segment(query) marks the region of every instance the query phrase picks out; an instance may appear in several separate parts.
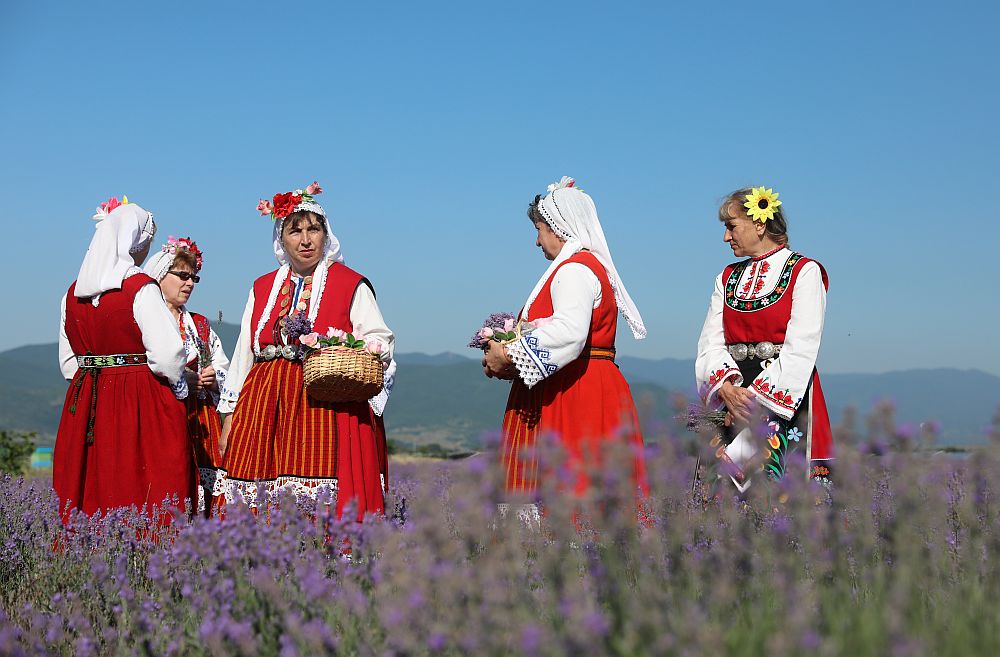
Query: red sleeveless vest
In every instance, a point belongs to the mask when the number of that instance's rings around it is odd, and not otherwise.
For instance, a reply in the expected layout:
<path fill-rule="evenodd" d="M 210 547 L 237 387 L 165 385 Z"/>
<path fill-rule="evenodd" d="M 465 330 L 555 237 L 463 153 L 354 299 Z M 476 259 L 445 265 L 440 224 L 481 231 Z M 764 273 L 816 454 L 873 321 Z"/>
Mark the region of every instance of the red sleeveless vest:
<path fill-rule="evenodd" d="M 590 269 L 600 281 L 602 301 L 592 314 L 590 330 L 584 349 L 593 347 L 614 349 L 618 314 L 613 290 L 605 269 L 594 255 L 586 251 L 579 251 L 558 266 L 532 303 L 527 320 L 532 321 L 542 318 L 550 317 L 554 313 L 551 289 L 552 281 L 560 269 L 567 264 L 572 263 L 582 264 Z"/>
<path fill-rule="evenodd" d="M 329 268 L 314 325 L 314 330 L 324 334 L 330 326 L 349 332 L 354 331 L 350 318 L 350 309 L 358 286 L 363 283 L 371 288 L 371 284 L 360 274 L 340 263 L 333 263 Z M 276 270 L 257 278 L 253 285 L 254 295 L 254 305 L 250 327 L 255 332 L 265 308 L 276 276 L 280 270 Z M 274 328 L 279 309 L 273 307 L 259 338 L 261 348 L 274 342 Z M 290 272 L 285 279 L 290 280 Z"/>
<path fill-rule="evenodd" d="M 727 266 L 723 274 L 725 289 L 723 324 L 726 344 L 768 342 L 783 344 L 791 315 L 793 290 L 797 277 L 806 263 L 815 261 L 793 252 L 786 262 L 777 286 L 770 295 L 751 300 L 739 299 L 736 295 L 736 288 L 741 275 L 751 261 L 744 261 Z M 824 286 L 828 288 L 828 278 L 825 269 L 817 262 L 822 274 Z"/>
<path fill-rule="evenodd" d="M 66 302 L 66 319 L 65 326 L 68 342 L 76 355 L 146 354 L 141 332 L 135 320 L 133 308 L 136 295 L 143 286 L 157 282 L 146 274 L 135 274 L 125 279 L 120 289 L 110 290 L 101 295 L 98 307 L 93 306 L 90 298 L 79 299 L 74 296 L 76 282 L 69 287 Z"/>

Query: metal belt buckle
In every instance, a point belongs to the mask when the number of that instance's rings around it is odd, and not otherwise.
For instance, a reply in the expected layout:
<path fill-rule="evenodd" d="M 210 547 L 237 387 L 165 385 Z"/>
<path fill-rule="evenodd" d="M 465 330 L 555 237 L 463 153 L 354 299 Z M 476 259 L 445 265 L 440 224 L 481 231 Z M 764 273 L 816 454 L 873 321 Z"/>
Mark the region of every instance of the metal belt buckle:
<path fill-rule="evenodd" d="M 743 361 L 749 356 L 749 348 L 747 344 L 739 343 L 738 344 L 730 345 L 728 349 L 732 357 L 737 361 Z"/>
<path fill-rule="evenodd" d="M 290 345 L 285 345 L 281 347 L 281 356 L 287 360 L 295 360 L 297 355 L 297 347 Z"/>
<path fill-rule="evenodd" d="M 762 360 L 767 360 L 773 358 L 777 352 L 777 347 L 774 343 L 767 341 L 757 343 L 754 349 L 756 357 Z"/>
<path fill-rule="evenodd" d="M 261 357 L 266 360 L 273 360 L 277 356 L 278 350 L 275 345 L 267 345 L 262 349 L 261 353 Z"/>

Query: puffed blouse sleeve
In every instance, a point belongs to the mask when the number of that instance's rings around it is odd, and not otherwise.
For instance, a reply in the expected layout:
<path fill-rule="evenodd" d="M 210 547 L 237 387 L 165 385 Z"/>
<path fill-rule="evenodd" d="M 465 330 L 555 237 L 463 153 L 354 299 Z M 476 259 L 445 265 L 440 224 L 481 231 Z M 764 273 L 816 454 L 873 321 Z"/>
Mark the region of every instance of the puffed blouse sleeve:
<path fill-rule="evenodd" d="M 758 378 L 753 381 L 749 388 L 764 407 L 786 419 L 790 419 L 800 405 L 812 379 L 820 346 L 825 316 L 826 300 L 826 288 L 819 265 L 814 262 L 806 262 L 797 278 L 792 291 L 792 307 L 783 345 L 778 356 L 765 367 Z"/>
<path fill-rule="evenodd" d="M 60 309 L 59 354 L 59 362 L 62 375 L 68 380 L 72 380 L 78 370 L 78 365 L 75 354 L 72 349 L 69 342 L 65 327 L 66 321 L 66 308 L 67 296 L 65 293 L 62 298 Z"/>
<path fill-rule="evenodd" d="M 142 335 L 142 339 L 146 352 L 148 366 L 153 373 L 166 378 L 178 399 L 186 398 L 188 391 L 183 373 L 187 360 L 186 351 L 180 333 L 178 325 L 163 299 L 160 289 L 154 284 L 150 283 L 141 287 L 135 297 L 133 305 L 133 315 Z"/>
<path fill-rule="evenodd" d="M 228 368 L 225 376 L 218 379 L 220 390 L 220 400 L 217 408 L 219 413 L 229 414 L 234 411 L 240 392 L 254 361 L 254 356 L 252 348 L 253 330 L 251 323 L 255 299 L 253 289 L 251 288 L 241 321 L 239 338 L 234 348 L 232 361 L 228 363 Z M 213 364 L 215 356 L 215 350 L 213 346 Z M 223 351 L 219 342 L 219 352 Z"/>
<path fill-rule="evenodd" d="M 723 276 L 720 272 L 716 279 L 708 311 L 698 343 L 698 351 L 695 363 L 696 380 L 699 394 L 704 404 L 712 408 L 721 409 L 724 405 L 718 397 L 719 390 L 726 381 L 731 381 L 733 385 L 740 386 L 744 380 L 726 346 L 723 323 L 724 293 Z"/>
<path fill-rule="evenodd" d="M 516 367 L 519 375 L 526 386 L 530 388 L 579 357 L 589 335 L 593 311 L 601 303 L 601 287 L 598 278 L 587 266 L 580 263 L 569 263 L 557 269 L 550 287 L 554 314 L 537 322 L 537 327 L 507 346 L 508 355 Z"/>
<path fill-rule="evenodd" d="M 375 414 L 382 415 L 394 385 L 396 363 L 393 358 L 395 344 L 393 332 L 387 327 L 372 290 L 367 284 L 363 283 L 357 287 L 350 309 L 350 319 L 355 337 L 367 341 L 377 341 L 382 344 L 381 359 L 386 368 L 384 375 L 384 385 L 379 394 L 369 400 L 369 405 Z"/>

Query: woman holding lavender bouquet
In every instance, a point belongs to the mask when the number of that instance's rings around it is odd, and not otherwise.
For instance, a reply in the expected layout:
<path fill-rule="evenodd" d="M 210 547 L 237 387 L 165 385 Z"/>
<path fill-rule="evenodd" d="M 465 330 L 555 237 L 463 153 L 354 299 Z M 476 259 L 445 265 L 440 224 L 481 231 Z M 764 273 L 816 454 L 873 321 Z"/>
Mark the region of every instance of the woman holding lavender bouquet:
<path fill-rule="evenodd" d="M 305 189 L 275 195 L 271 201 L 260 200 L 258 210 L 273 221 L 272 247 L 280 268 L 258 278 L 253 284 L 241 322 L 241 331 L 218 409 L 224 416 L 221 444 L 227 478 L 226 501 L 240 498 L 253 508 L 266 506 L 268 500 L 257 497 L 262 486 L 266 498 L 281 489 L 315 500 L 322 490 L 336 498 L 335 513 L 340 516 L 347 501 L 356 503 L 357 519 L 384 512 L 384 492 L 387 480 L 387 448 L 381 416 L 391 388 L 394 368 L 391 359 L 394 337 L 384 321 L 368 279 L 345 266 L 341 248 L 322 206 L 314 198 L 323 191 L 315 181 Z M 331 402 L 317 400 L 304 389 L 303 357 L 306 347 L 314 346 L 320 336 L 350 335 L 378 355 L 387 371 L 383 391 L 367 402 Z"/>
<path fill-rule="evenodd" d="M 573 477 L 572 492 L 582 494 L 590 484 L 586 471 L 599 460 L 603 448 L 614 442 L 634 448 L 633 482 L 642 495 L 647 491 L 642 437 L 630 388 L 614 362 L 617 316 L 621 312 L 637 340 L 646 337 L 646 328 L 616 269 L 591 197 L 576 187 L 572 178 L 564 177 L 560 182 L 549 186 L 547 197 L 536 196 L 527 212 L 537 232 L 536 244 L 551 263 L 531 292 L 519 316 L 520 329 L 511 340 L 486 340 L 483 363 L 485 376 L 514 379 L 503 422 L 501 456 L 506 473 L 506 486 L 509 492 L 535 492 L 541 475 L 534 444 L 540 435 L 554 437 L 565 451 Z"/>
<path fill-rule="evenodd" d="M 158 253 L 151 258 L 144 268 L 145 273 L 157 281 L 184 344 L 186 359 L 185 375 L 190 393 L 187 398 L 187 426 L 199 475 L 198 511 L 209 517 L 224 504 L 224 477 L 221 471 L 222 457 L 219 447 L 221 424 L 216 408 L 218 404 L 220 386 L 225 380 L 229 362 L 218 337 L 205 316 L 190 311 L 185 307 L 199 279 L 204 257 L 196 243 L 189 238 L 175 238 L 171 236 Z"/>

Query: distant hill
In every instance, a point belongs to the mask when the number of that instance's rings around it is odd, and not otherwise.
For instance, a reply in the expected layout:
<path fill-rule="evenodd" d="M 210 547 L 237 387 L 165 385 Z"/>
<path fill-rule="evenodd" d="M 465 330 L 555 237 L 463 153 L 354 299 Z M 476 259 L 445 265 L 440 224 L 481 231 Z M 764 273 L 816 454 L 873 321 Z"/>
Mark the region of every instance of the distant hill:
<path fill-rule="evenodd" d="M 498 431 L 509 388 L 507 383 L 483 378 L 477 355 L 470 349 L 460 354 L 451 353 L 435 354 L 405 353 L 397 355 L 399 370 L 395 389 L 387 411 L 386 424 L 390 437 L 403 444 L 424 445 L 435 443 L 448 448 L 476 449 L 486 435 Z M 849 405 L 865 412 L 877 401 L 893 400 L 898 421 L 914 424 L 933 419 L 941 424 L 941 443 L 973 444 L 982 440 L 983 433 L 1000 401 L 1000 378 L 977 370 L 938 369 L 934 370 L 912 370 L 879 374 L 822 374 L 822 383 L 835 423 Z M 24 346 L 0 353 L 0 429 L 24 429 L 37 431 L 51 440 L 56 431 L 67 386 L 58 369 L 56 344 Z M 643 359 L 621 355 L 618 361 L 633 390 L 645 431 L 652 436 L 665 423 L 672 423 L 678 396 L 693 396 L 693 361 L 680 359 Z M 237 340 L 238 327 L 231 324 L 213 325 L 226 347 L 231 349 Z"/>

